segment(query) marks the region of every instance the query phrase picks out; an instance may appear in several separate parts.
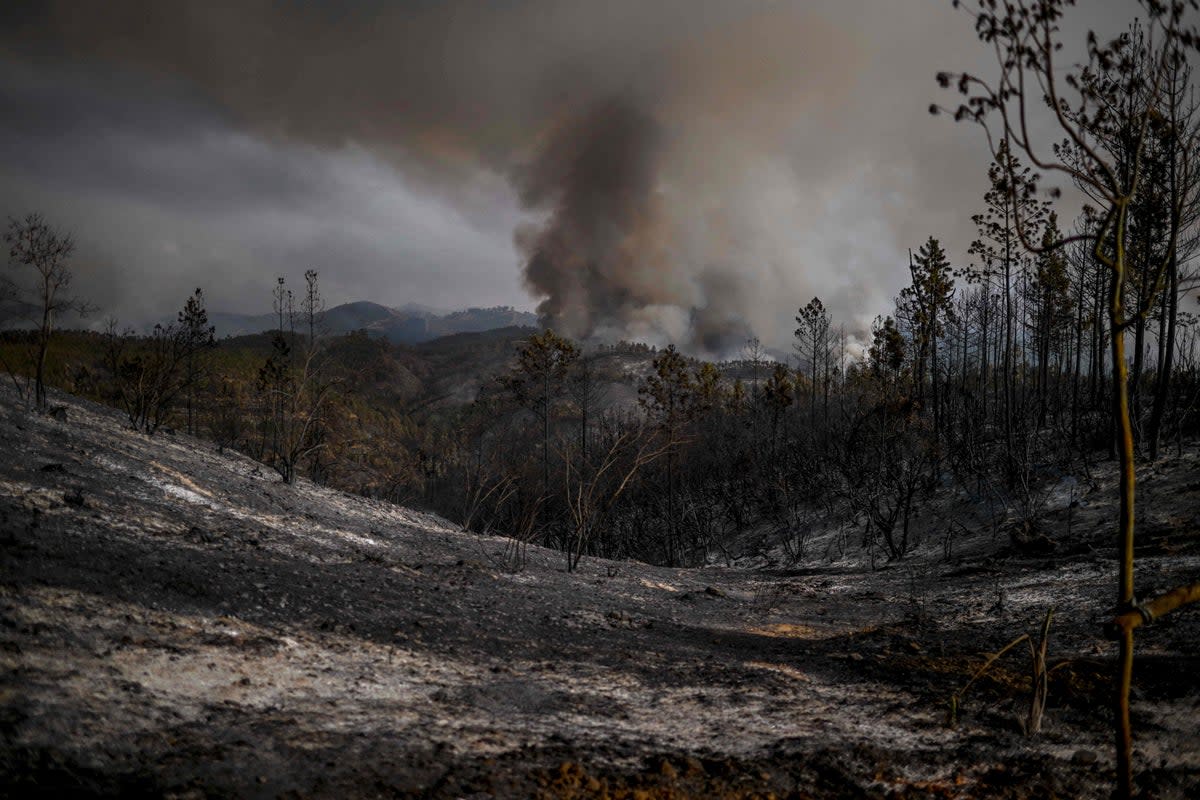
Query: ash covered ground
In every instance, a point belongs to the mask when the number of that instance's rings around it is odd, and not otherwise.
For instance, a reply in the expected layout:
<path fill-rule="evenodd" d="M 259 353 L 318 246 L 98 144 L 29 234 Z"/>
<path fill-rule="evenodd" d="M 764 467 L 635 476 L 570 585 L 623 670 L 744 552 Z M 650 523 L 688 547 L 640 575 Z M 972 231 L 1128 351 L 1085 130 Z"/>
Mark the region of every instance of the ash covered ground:
<path fill-rule="evenodd" d="M 0 393 L 0 676 L 0 786 L 11 796 L 508 797 L 1107 797 L 1114 775 L 1108 710 L 1113 652 L 1099 632 L 1116 593 L 1111 465 L 1046 503 L 1034 547 L 1018 548 L 992 525 L 962 525 L 964 498 L 944 498 L 924 517 L 923 543 L 903 562 L 871 570 L 851 528 L 832 525 L 810 537 L 804 561 L 784 569 L 765 555 L 731 567 L 673 569 L 585 558 L 578 572 L 566 573 L 561 555 L 531 545 L 519 570 L 509 540 L 463 533 L 443 519 L 301 482 L 291 486 L 249 459 L 181 435 L 143 436 L 126 430 L 118 412 L 55 394 L 66 419 L 29 413 L 7 386 Z M 1193 609 L 1139 632 L 1134 713 L 1138 783 L 1148 797 L 1196 797 L 1200 788 L 1200 616 Z M 1200 462 L 1194 451 L 1142 476 L 1138 581 L 1145 594 L 1195 580 L 1200 571 Z M 1029 692 L 1028 653 L 1016 648 L 966 692 L 956 728 L 946 725 L 949 700 L 986 658 L 1021 632 L 1035 630 L 1051 606 L 1049 700 L 1044 731 L 1032 740 L 1020 732 Z M 951 517 L 960 521 L 948 554 L 942 532 Z"/>

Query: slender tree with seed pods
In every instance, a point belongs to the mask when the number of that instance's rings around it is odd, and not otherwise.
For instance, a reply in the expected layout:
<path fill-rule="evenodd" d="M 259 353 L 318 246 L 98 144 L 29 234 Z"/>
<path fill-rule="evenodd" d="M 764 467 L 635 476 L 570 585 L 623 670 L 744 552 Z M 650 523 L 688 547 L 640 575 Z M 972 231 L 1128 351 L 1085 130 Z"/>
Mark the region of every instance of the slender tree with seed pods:
<path fill-rule="evenodd" d="M 955 120 L 980 125 L 995 155 L 1002 145 L 1020 154 L 1047 177 L 1072 181 L 1094 199 L 1100 211 L 1092 228 L 1077 235 L 1091 244 L 1096 262 L 1108 271 L 1110 287 L 1107 307 L 1113 387 L 1112 404 L 1120 463 L 1120 490 L 1117 540 L 1119 545 L 1118 620 L 1141 608 L 1134 595 L 1135 458 L 1125 333 L 1151 312 L 1158 292 L 1162 290 L 1177 243 L 1181 210 L 1178 198 L 1173 198 L 1169 228 L 1161 256 L 1148 269 L 1147 290 L 1131 305 L 1125 294 L 1131 270 L 1131 210 L 1144 177 L 1147 142 L 1161 122 L 1163 93 L 1172 71 L 1200 42 L 1193 19 L 1200 6 L 1196 1 L 1141 0 L 1147 44 L 1141 64 L 1128 57 L 1126 38 L 1105 43 L 1089 31 L 1086 42 L 1087 63 L 1074 67 L 1061 63 L 1062 21 L 1074 0 L 984 0 L 967 10 L 974 19 L 976 36 L 996 54 L 996 68 L 990 76 L 942 72 L 937 77 L 942 88 L 955 87 L 963 99 L 951 112 Z M 1133 794 L 1129 700 L 1133 658 L 1133 625 L 1118 625 L 1119 675 L 1115 702 L 1118 793 L 1128 798 Z M 1075 235 L 1044 243 L 1016 214 L 1016 230 L 1024 249 L 1039 254 L 1072 243 Z M 1049 117 L 1066 143 L 1045 143 L 1030 120 L 1037 114 Z M 1016 199 L 1019 184 L 1009 169 L 1009 199 Z M 1041 185 L 1035 177 L 1024 189 L 1032 194 Z M 1195 141 L 1187 141 L 1179 150 L 1193 153 Z M 1116 131 L 1120 147 L 1113 147 L 1109 131 Z M 1186 174 L 1193 166 L 1185 160 L 1181 167 Z M 935 104 L 933 113 L 947 110 Z"/>

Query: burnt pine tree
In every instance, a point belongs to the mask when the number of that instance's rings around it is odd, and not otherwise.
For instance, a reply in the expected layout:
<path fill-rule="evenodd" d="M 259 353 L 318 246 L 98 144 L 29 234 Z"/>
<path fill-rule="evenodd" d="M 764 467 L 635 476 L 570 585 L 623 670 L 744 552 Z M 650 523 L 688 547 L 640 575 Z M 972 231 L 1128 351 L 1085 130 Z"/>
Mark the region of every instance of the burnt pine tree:
<path fill-rule="evenodd" d="M 1153 460 L 1159 456 L 1159 444 L 1171 389 L 1179 336 L 1179 301 L 1181 294 L 1181 267 L 1200 245 L 1196 224 L 1200 217 L 1200 170 L 1189 169 L 1188 159 L 1192 156 L 1184 147 L 1187 142 L 1196 140 L 1200 121 L 1200 103 L 1192 90 L 1192 67 L 1186 60 L 1172 62 L 1165 78 L 1162 93 L 1162 126 L 1157 132 L 1156 156 L 1165 163 L 1166 191 L 1170 213 L 1180 216 L 1176 225 L 1182 238 L 1168 255 L 1167 276 L 1159 312 L 1157 377 L 1145 437 L 1148 455 Z M 1190 234 L 1182 239 L 1183 231 Z"/>
<path fill-rule="evenodd" d="M 770 438 L 770 458 L 774 460 L 778 441 L 780 420 L 782 416 L 794 401 L 794 384 L 787 366 L 782 363 L 776 363 L 764 386 L 763 399 L 770 414 L 771 425 Z"/>
<path fill-rule="evenodd" d="M 809 382 L 810 424 L 814 432 L 816 428 L 816 419 L 817 399 L 823 382 L 826 401 L 824 416 L 827 422 L 828 372 L 831 320 L 827 311 L 818 297 L 814 297 L 807 305 L 800 309 L 795 319 L 798 326 L 793 333 L 797 341 L 794 346 L 801 368 L 807 366 Z"/>
<path fill-rule="evenodd" d="M 1060 248 L 1048 249 L 1036 255 L 1033 279 L 1030 284 L 1032 315 L 1032 336 L 1036 358 L 1036 373 L 1035 390 L 1037 398 L 1037 424 L 1039 428 L 1045 426 L 1050 392 L 1050 368 L 1053 355 L 1061 354 L 1063 337 L 1069 332 L 1072 312 L 1071 284 L 1067 269 L 1066 253 Z M 1046 222 L 1042 240 L 1045 246 L 1063 238 L 1058 226 L 1056 214 L 1051 213 Z"/>
<path fill-rule="evenodd" d="M 202 369 L 201 353 L 213 345 L 213 329 L 205 324 L 202 296 L 198 288 L 178 315 L 179 323 L 157 324 L 147 336 L 135 336 L 132 331 L 118 333 L 116 320 L 110 320 L 104 339 L 103 358 L 112 378 L 116 397 L 124 408 L 134 429 L 152 435 L 165 423 L 176 408 L 180 394 L 188 399 L 187 409 L 190 417 L 190 398 Z"/>
<path fill-rule="evenodd" d="M 258 372 L 258 387 L 264 398 L 264 443 L 276 470 L 287 484 L 293 482 L 303 462 L 314 457 L 327 444 L 321 435 L 325 410 L 336 383 L 325 376 L 318 342 L 311 337 L 301 342 L 296 332 L 297 317 L 293 293 L 286 288 L 285 278 L 279 277 L 273 294 L 279 327 L 272 335 L 272 352 Z M 311 332 L 316 330 L 316 306 L 303 300 L 301 321 Z M 316 273 L 310 270 L 306 275 L 306 298 L 317 296 Z"/>
<path fill-rule="evenodd" d="M 1022 246 L 1019 231 L 1024 228 L 1038 229 L 1046 213 L 1048 204 L 1039 198 L 1034 190 L 1038 176 L 1021 164 L 1003 139 L 998 145 L 988 172 L 989 188 L 984 196 L 984 211 L 973 218 L 978 234 L 968 251 L 982 261 L 970 277 L 987 285 L 994 280 L 999 282 L 1003 303 L 1001 314 L 1004 329 L 1000 356 L 1002 376 L 998 387 L 1002 393 L 1001 407 L 1005 440 L 1005 454 L 1010 482 L 1015 474 L 1016 450 L 1015 436 L 1016 398 L 1015 320 L 1017 315 L 1014 303 L 1019 278 L 1027 268 L 1030 256 Z"/>
<path fill-rule="evenodd" d="M 300 320 L 306 331 L 304 358 L 306 372 L 310 374 L 309 380 L 314 384 L 331 386 L 325 375 L 325 365 L 322 350 L 322 338 L 325 334 L 324 323 L 325 302 L 319 287 L 319 272 L 313 268 L 304 272 L 304 293 L 300 302 Z M 319 408 L 313 416 L 310 439 L 314 446 L 310 451 L 310 478 L 319 481 L 323 480 L 327 466 L 321 458 L 326 451 L 327 428 L 325 415 Z"/>
<path fill-rule="evenodd" d="M 215 345 L 215 327 L 208 324 L 208 317 L 201 288 L 196 288 L 193 295 L 189 297 L 178 316 L 178 324 L 180 335 L 184 338 L 185 358 L 185 378 L 186 428 L 189 435 L 195 435 L 194 410 L 196 389 L 206 372 L 205 351 Z"/>

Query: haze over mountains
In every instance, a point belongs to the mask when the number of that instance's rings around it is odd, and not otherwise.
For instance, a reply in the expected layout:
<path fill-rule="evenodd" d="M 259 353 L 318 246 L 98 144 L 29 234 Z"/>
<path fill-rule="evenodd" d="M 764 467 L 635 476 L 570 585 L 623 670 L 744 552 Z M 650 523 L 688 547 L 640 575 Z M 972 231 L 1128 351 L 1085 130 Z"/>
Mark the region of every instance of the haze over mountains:
<path fill-rule="evenodd" d="M 413 344 L 456 333 L 479 332 L 512 326 L 529 327 L 538 325 L 537 315 L 504 306 L 481 308 L 474 307 L 462 310 L 446 312 L 415 304 L 394 308 L 368 301 L 356 301 L 329 308 L 323 314 L 324 329 L 330 335 L 339 335 L 362 330 L 396 343 Z M 278 316 L 272 313 L 256 315 L 214 312 L 209 314 L 210 323 L 215 327 L 217 337 L 248 335 L 278 328 Z"/>
<path fill-rule="evenodd" d="M 413 344 L 452 334 L 481 332 L 508 327 L 534 327 L 538 325 L 538 317 L 532 313 L 520 311 L 508 306 L 475 307 L 454 311 L 447 311 L 413 303 L 394 308 L 368 301 L 356 301 L 335 306 L 323 312 L 324 329 L 328 335 L 340 335 L 361 330 L 399 344 Z M 209 311 L 209 319 L 218 338 L 251 335 L 278 328 L 278 318 L 274 313 L 250 314 Z M 27 328 L 37 309 L 15 301 L 0 302 L 0 329 Z M 59 320 L 59 327 L 97 329 L 103 326 L 105 314 L 101 311 L 84 318 L 72 316 Z M 165 324 L 176 321 L 174 315 L 161 318 L 158 322 Z M 148 322 L 141 326 L 147 333 L 154 323 Z"/>

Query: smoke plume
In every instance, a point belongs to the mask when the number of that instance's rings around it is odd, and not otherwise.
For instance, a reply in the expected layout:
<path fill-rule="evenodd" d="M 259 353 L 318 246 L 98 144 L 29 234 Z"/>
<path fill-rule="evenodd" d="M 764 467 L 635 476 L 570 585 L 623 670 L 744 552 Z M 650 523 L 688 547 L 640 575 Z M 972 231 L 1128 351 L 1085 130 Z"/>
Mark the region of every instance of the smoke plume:
<path fill-rule="evenodd" d="M 517 178 L 521 201 L 527 208 L 549 212 L 545 224 L 525 227 L 516 235 L 517 247 L 526 259 L 525 279 L 533 295 L 544 298 L 538 309 L 545 321 L 568 335 L 586 337 L 603 327 L 625 328 L 636 313 L 650 306 L 676 305 L 686 300 L 670 289 L 669 253 L 665 247 L 664 221 L 656 191 L 661 142 L 657 123 L 625 98 L 608 99 L 551 129 L 541 150 Z"/>

